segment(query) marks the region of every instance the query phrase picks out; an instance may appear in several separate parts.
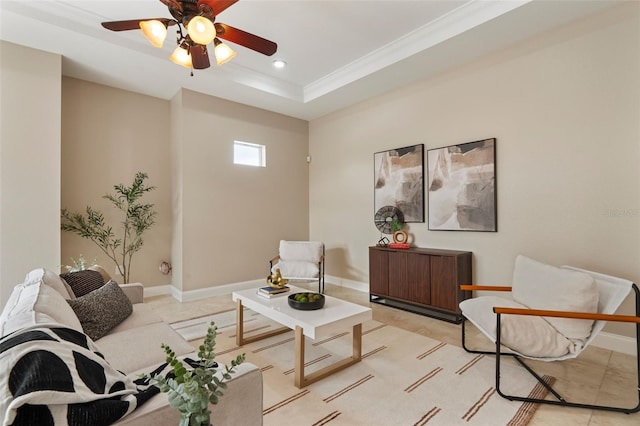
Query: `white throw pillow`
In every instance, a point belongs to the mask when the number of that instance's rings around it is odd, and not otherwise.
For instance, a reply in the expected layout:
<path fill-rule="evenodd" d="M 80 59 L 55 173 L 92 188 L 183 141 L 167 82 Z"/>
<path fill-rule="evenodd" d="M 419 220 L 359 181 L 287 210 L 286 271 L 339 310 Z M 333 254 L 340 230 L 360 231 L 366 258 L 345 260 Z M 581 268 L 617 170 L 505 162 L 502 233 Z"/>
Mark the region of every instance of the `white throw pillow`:
<path fill-rule="evenodd" d="M 29 272 L 25 277 L 24 284 L 31 284 L 41 282 L 53 288 L 61 294 L 66 299 L 75 298 L 75 296 L 66 283 L 61 279 L 59 275 L 45 268 L 38 268 Z"/>
<path fill-rule="evenodd" d="M 9 334 L 4 332 L 5 324 L 14 313 L 14 311 L 19 302 L 21 292 L 23 288 L 21 284 L 14 287 L 14 288 L 6 303 L 0 316 L 0 337 Z"/>
<path fill-rule="evenodd" d="M 570 352 L 574 352 L 581 348 L 580 343 L 574 343 L 561 334 L 542 317 L 517 315 L 503 315 L 501 317 L 501 342 L 521 354 L 533 357 L 542 357 L 555 358 L 565 355 Z"/>
<path fill-rule="evenodd" d="M 599 295 L 595 280 L 588 274 L 544 264 L 521 255 L 516 258 L 512 287 L 512 293 L 514 300 L 533 309 L 538 309 L 593 313 L 597 312 Z M 574 339 L 583 342 L 589 337 L 593 324 L 593 320 L 587 320 L 545 317 L 547 321 L 568 339 Z"/>
<path fill-rule="evenodd" d="M 73 310 L 62 295 L 51 287 L 40 281 L 33 283 L 20 284 L 14 288 L 14 294 L 10 297 L 11 305 L 7 304 L 3 313 L 3 321 L 0 325 L 2 327 L 1 334 L 6 335 L 18 329 L 35 324 L 50 323 L 58 323 L 82 332 L 82 327 Z"/>
<path fill-rule="evenodd" d="M 518 315 L 503 315 L 501 317 L 501 344 L 523 355 L 534 357 L 558 357 L 574 351 L 578 348 L 541 317 Z M 497 339 L 496 325 L 496 315 L 493 311 L 493 307 L 528 308 L 524 305 L 509 299 L 493 296 L 481 296 L 472 299 L 468 299 L 460 303 L 460 307 L 465 317 L 486 333 L 495 343 Z"/>

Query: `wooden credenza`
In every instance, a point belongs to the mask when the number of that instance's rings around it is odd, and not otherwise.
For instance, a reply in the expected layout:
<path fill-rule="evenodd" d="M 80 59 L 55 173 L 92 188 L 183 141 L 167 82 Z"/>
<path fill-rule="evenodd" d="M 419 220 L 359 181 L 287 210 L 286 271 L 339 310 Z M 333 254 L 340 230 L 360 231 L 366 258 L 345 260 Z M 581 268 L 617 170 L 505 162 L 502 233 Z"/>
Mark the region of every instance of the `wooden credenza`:
<path fill-rule="evenodd" d="M 471 297 L 471 292 L 460 290 L 460 284 L 471 284 L 472 274 L 472 252 L 422 248 L 399 249 L 371 246 L 369 250 L 370 301 L 394 307 L 456 323 L 460 323 L 462 319 L 459 302 Z"/>

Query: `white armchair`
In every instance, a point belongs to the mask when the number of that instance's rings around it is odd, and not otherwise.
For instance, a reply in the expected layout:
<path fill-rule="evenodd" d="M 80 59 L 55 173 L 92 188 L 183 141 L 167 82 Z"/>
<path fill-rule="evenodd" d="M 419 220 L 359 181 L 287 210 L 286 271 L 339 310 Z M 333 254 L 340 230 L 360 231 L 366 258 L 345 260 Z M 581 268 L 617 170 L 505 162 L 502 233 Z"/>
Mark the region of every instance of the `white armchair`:
<path fill-rule="evenodd" d="M 318 241 L 291 241 L 281 240 L 279 247 L 279 254 L 270 260 L 270 273 L 275 273 L 276 269 L 280 269 L 282 276 L 290 280 L 318 280 L 318 289 L 319 293 L 324 293 L 324 260 L 325 248 L 323 243 Z"/>

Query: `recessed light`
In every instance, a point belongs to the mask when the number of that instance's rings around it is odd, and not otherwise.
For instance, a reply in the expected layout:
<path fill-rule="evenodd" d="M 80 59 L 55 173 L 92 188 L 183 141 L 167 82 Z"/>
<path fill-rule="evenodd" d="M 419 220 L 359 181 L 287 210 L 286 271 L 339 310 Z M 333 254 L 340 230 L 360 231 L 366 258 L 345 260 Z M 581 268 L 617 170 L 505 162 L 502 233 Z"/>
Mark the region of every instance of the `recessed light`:
<path fill-rule="evenodd" d="M 283 60 L 278 59 L 273 61 L 273 65 L 275 68 L 282 69 L 286 67 L 287 65 L 287 63 Z"/>

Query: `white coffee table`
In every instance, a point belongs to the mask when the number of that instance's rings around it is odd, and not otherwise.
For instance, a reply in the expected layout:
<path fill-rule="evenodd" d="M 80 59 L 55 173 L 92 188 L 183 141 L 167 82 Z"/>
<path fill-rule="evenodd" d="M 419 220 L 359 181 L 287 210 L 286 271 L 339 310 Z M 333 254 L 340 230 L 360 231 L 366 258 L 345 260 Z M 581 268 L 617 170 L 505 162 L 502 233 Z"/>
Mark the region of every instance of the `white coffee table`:
<path fill-rule="evenodd" d="M 325 304 L 322 309 L 307 311 L 293 309 L 288 304 L 288 295 L 299 292 L 309 292 L 309 290 L 289 285 L 292 290 L 284 295 L 268 299 L 257 294 L 257 289 L 251 289 L 233 292 L 231 297 L 237 302 L 236 309 L 236 339 L 238 346 L 286 332 L 290 330 L 295 330 L 295 384 L 299 389 L 308 385 L 356 363 L 361 360 L 362 337 L 362 323 L 372 318 L 372 309 L 325 295 Z M 314 339 L 342 332 L 352 326 L 353 342 L 352 356 L 336 362 L 313 373 L 305 376 L 304 371 L 304 360 L 305 336 Z M 243 306 L 283 325 L 283 328 L 244 338 L 243 333 Z"/>

